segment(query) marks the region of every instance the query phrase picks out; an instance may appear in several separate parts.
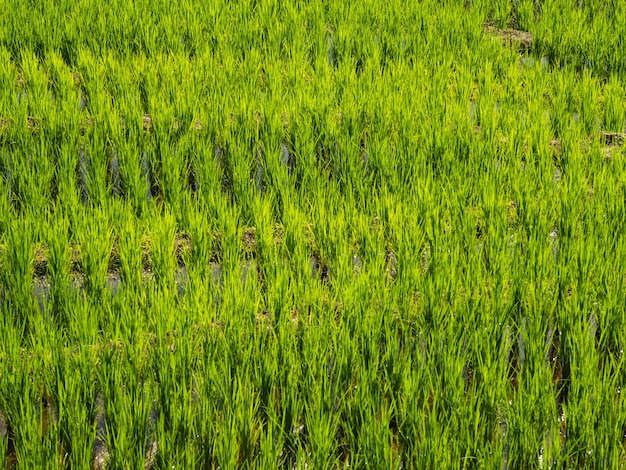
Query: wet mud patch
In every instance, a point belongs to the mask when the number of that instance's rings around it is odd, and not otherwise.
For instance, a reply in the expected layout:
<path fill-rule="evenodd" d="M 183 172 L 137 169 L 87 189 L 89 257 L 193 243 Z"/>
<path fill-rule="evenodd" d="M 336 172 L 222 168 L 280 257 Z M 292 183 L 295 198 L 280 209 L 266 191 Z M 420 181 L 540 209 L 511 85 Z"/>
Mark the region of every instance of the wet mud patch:
<path fill-rule="evenodd" d="M 618 132 L 613 132 L 601 131 L 599 136 L 601 144 L 606 147 L 612 148 L 618 147 L 622 147 L 626 141 L 626 134 Z"/>
<path fill-rule="evenodd" d="M 192 239 L 191 235 L 185 232 L 180 232 L 175 235 L 174 244 L 174 250 L 178 265 L 181 266 L 185 265 L 188 258 L 191 252 L 192 248 Z"/>
<path fill-rule="evenodd" d="M 513 29 L 503 29 L 497 28 L 491 24 L 485 24 L 483 28 L 486 35 L 492 38 L 499 40 L 503 46 L 511 48 L 523 53 L 532 51 L 534 39 L 534 35 L 529 32 Z"/>
<path fill-rule="evenodd" d="M 287 142 L 283 141 L 281 144 L 281 161 L 282 165 L 286 167 L 290 176 L 292 175 L 295 170 L 296 161 L 295 156 L 295 151 L 292 145 Z"/>
<path fill-rule="evenodd" d="M 242 243 L 243 242 L 242 248 L 245 253 L 250 252 L 250 253 L 254 251 L 256 246 L 256 227 L 251 227 L 244 230 Z"/>
<path fill-rule="evenodd" d="M 310 263 L 312 278 L 316 278 L 320 280 L 325 284 L 330 284 L 331 271 L 330 266 L 322 258 L 318 253 L 313 253 L 310 258 Z"/>
<path fill-rule="evenodd" d="M 107 468 L 110 460 L 109 450 L 106 441 L 107 430 L 106 429 L 106 414 L 103 397 L 100 393 L 96 399 L 93 418 L 95 423 L 96 437 L 94 441 L 92 452 L 92 470 L 103 470 Z"/>

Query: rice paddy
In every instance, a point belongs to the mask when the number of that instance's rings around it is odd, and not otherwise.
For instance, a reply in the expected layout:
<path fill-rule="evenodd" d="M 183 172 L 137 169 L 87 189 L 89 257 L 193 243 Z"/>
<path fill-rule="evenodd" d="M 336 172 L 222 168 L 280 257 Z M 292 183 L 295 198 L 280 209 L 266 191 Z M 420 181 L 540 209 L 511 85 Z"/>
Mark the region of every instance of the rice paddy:
<path fill-rule="evenodd" d="M 626 10 L 615 1 L 529 0 L 283 2 L 256 0 L 202 2 L 5 0 L 0 22 L 0 460 L 7 469 L 458 468 L 618 468 L 626 466 L 626 408 L 620 392 L 625 378 L 626 312 L 626 185 Z"/>

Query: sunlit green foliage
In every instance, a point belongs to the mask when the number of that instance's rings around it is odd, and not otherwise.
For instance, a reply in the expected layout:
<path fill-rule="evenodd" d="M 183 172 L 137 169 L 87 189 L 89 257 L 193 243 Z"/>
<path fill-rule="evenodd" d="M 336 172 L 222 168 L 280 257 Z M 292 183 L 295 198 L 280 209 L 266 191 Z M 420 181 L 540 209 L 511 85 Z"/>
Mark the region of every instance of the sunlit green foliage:
<path fill-rule="evenodd" d="M 531 0 L 280 2 L 270 0 L 198 2 L 4 0 L 0 22 L 0 459 L 10 468 L 498 468 L 615 468 L 625 465 L 626 410 L 621 396 L 626 338 L 625 146 L 626 120 L 626 10 L 613 1 Z M 521 50 L 497 35 L 505 27 L 533 33 L 532 47 Z"/>

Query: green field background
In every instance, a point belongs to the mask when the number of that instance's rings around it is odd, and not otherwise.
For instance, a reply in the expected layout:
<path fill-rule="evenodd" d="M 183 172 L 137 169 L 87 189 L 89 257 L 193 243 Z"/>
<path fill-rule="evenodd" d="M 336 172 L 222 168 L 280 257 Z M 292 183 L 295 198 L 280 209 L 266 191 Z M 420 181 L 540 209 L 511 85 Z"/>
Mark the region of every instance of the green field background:
<path fill-rule="evenodd" d="M 0 460 L 7 468 L 234 469 L 620 468 L 626 465 L 626 410 L 621 395 L 626 337 L 626 210 L 626 9 L 623 2 L 606 0 L 324 1 L 102 1 L 0 0 Z"/>

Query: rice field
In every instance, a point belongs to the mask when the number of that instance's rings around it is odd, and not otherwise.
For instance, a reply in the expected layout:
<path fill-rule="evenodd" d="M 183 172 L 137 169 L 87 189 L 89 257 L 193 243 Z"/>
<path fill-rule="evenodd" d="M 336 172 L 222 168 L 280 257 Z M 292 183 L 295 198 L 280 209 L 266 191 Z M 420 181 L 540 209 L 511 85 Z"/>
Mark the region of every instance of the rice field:
<path fill-rule="evenodd" d="M 626 311 L 626 62 L 626 8 L 614 0 L 314 1 L 239 0 L 235 1 L 3 0 L 0 30 L 0 460 L 7 469 L 228 469 L 625 468 L 626 410 L 620 387 L 625 381 Z"/>

